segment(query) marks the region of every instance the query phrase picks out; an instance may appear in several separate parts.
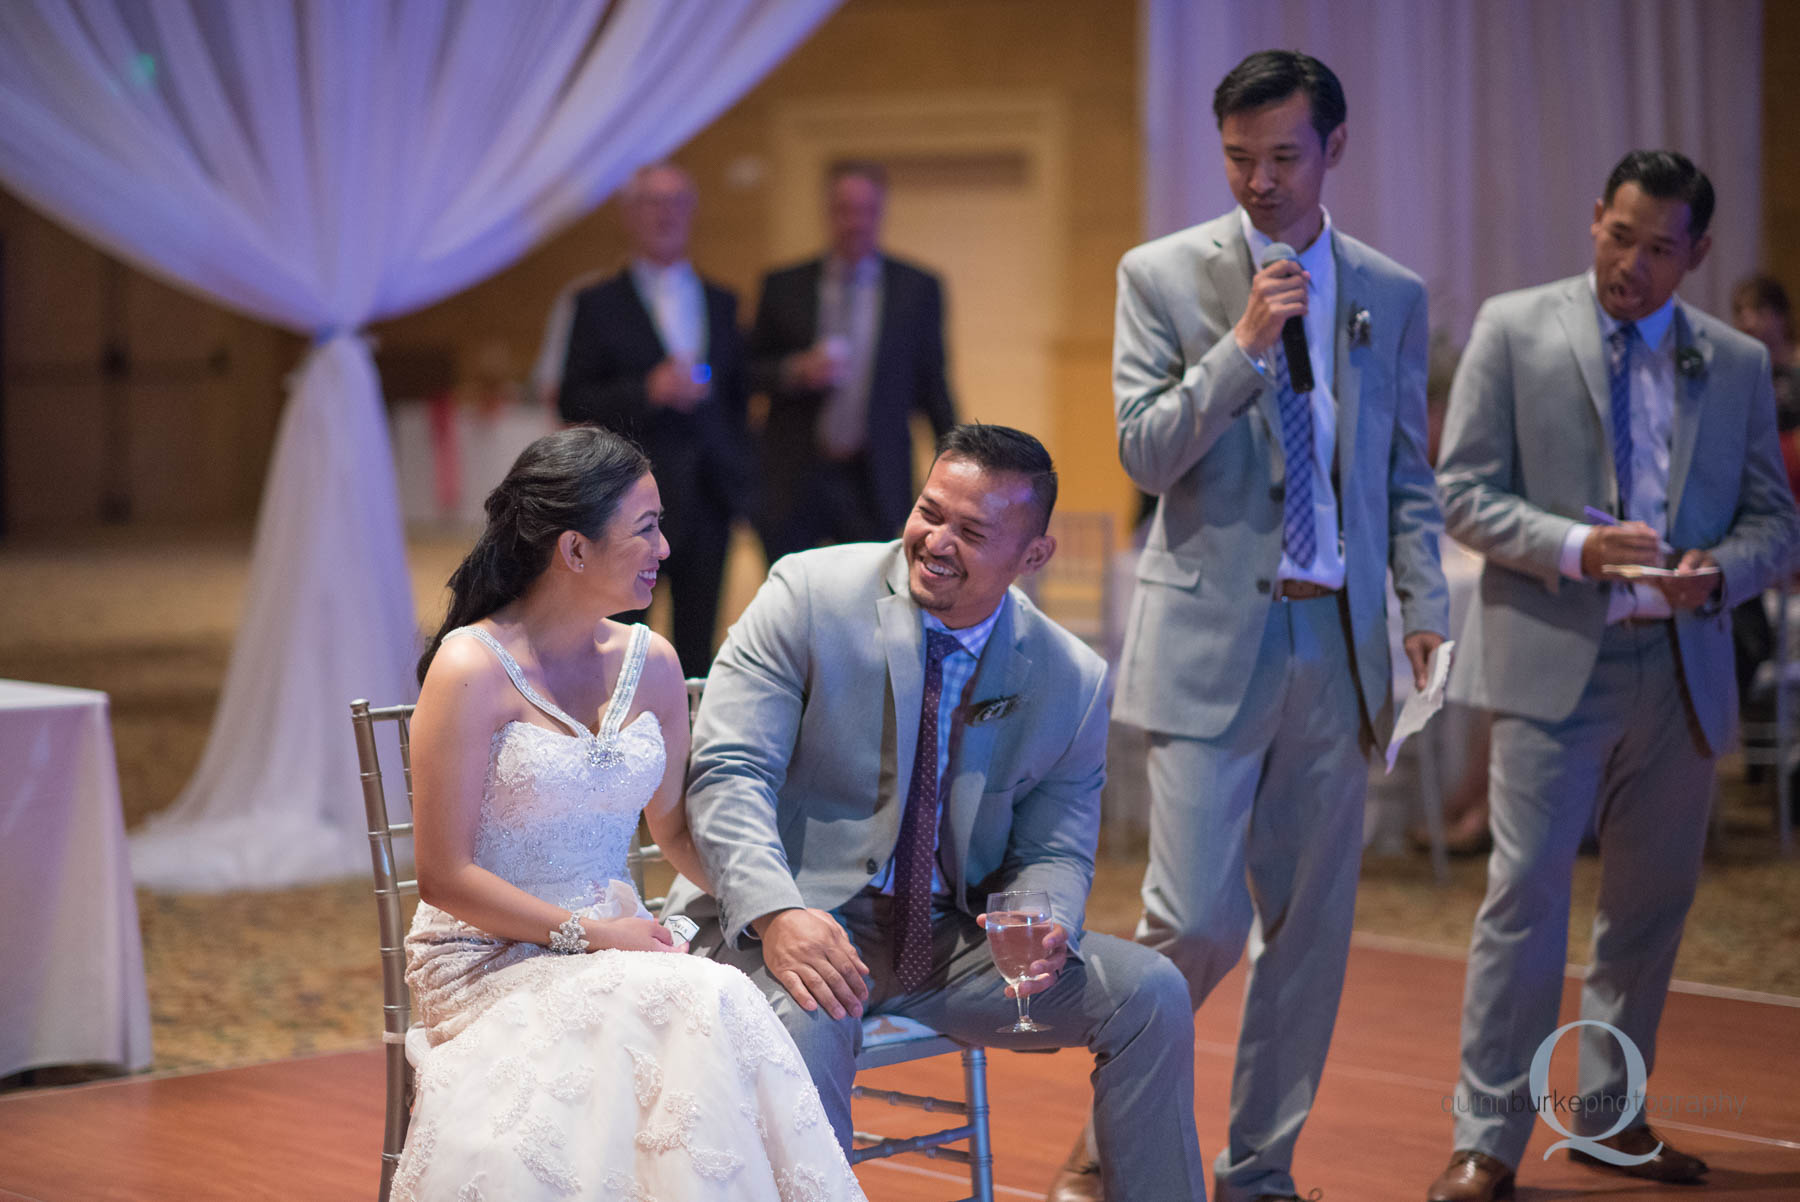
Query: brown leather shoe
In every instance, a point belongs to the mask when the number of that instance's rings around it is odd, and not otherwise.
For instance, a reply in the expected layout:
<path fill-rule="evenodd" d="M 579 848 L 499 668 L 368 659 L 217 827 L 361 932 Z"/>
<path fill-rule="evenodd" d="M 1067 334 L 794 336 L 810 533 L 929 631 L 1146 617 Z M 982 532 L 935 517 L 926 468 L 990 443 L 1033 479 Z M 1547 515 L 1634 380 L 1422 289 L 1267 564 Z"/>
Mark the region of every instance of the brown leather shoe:
<path fill-rule="evenodd" d="M 1067 1159 L 1054 1178 L 1046 1198 L 1047 1202 L 1104 1202 L 1105 1197 L 1103 1189 L 1100 1164 L 1088 1153 L 1088 1142 L 1085 1130 L 1078 1137 Z"/>
<path fill-rule="evenodd" d="M 1514 1191 L 1514 1174 L 1512 1169 L 1494 1157 L 1474 1149 L 1460 1149 L 1455 1152 L 1446 1168 L 1430 1186 L 1427 1197 L 1428 1202 L 1484 1202 L 1511 1197 Z"/>
<path fill-rule="evenodd" d="M 1676 1150 L 1646 1125 L 1630 1129 L 1610 1138 L 1593 1141 L 1629 1155 L 1638 1156 L 1647 1154 L 1661 1146 L 1647 1162 L 1616 1166 L 1577 1149 L 1570 1149 L 1571 1161 L 1609 1172 L 1667 1183 L 1697 1183 L 1708 1170 L 1707 1164 L 1699 1158 Z"/>

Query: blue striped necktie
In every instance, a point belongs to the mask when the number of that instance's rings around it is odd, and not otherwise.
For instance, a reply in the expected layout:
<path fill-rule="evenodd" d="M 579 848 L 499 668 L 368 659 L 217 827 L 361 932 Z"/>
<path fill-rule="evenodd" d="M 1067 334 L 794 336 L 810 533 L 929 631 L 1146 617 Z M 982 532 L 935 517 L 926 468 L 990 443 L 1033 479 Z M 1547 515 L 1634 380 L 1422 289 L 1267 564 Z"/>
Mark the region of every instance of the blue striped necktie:
<path fill-rule="evenodd" d="M 1624 323 L 1608 337 L 1610 402 L 1613 452 L 1618 490 L 1619 518 L 1629 519 L 1632 488 L 1632 455 L 1630 381 L 1631 354 L 1638 337 L 1635 323 Z"/>
<path fill-rule="evenodd" d="M 1273 351 L 1283 451 L 1286 463 L 1284 502 L 1283 548 L 1294 565 L 1303 569 L 1311 565 L 1316 555 L 1316 536 L 1313 497 L 1314 429 L 1309 394 L 1297 395 L 1292 388 L 1285 356 L 1279 342 Z"/>

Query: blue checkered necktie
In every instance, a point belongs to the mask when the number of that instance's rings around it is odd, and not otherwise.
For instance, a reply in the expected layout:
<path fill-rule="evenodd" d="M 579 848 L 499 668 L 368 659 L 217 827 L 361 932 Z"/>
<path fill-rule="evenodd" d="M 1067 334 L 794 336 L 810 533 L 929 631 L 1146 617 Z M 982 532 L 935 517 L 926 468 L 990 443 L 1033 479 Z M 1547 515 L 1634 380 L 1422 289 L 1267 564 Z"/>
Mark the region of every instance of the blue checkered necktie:
<path fill-rule="evenodd" d="M 1286 475 L 1284 506 L 1283 550 L 1296 566 L 1303 568 L 1313 563 L 1316 553 L 1316 535 L 1313 493 L 1314 430 L 1310 394 L 1298 395 L 1292 389 L 1285 356 L 1278 342 L 1273 353 Z"/>
<path fill-rule="evenodd" d="M 904 990 L 915 991 L 929 975 L 931 960 L 931 897 L 939 818 L 939 713 L 942 696 L 944 659 L 961 645 L 952 635 L 927 628 L 926 670 L 913 768 L 895 854 L 894 889 L 897 928 L 894 951 L 897 980 Z"/>
<path fill-rule="evenodd" d="M 1630 390 L 1632 349 L 1638 341 L 1635 323 L 1624 323 L 1608 336 L 1610 403 L 1613 452 L 1618 490 L 1619 518 L 1629 518 L 1632 488 L 1632 447 Z"/>

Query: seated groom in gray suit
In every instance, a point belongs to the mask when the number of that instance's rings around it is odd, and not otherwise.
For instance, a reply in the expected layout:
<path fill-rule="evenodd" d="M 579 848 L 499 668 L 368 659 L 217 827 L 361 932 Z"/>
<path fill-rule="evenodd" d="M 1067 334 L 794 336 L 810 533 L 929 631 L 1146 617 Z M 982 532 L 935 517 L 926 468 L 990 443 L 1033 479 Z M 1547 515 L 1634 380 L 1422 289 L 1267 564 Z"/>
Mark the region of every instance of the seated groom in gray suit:
<path fill-rule="evenodd" d="M 1432 1199 L 1478 1202 L 1507 1195 L 1532 1131 L 1533 1057 L 1556 1028 L 1565 966 L 1573 858 L 1591 822 L 1602 864 L 1591 968 L 1582 987 L 1578 1113 L 1564 1122 L 1583 1136 L 1570 1155 L 1593 1166 L 1664 1181 L 1694 1181 L 1707 1165 L 1665 1144 L 1646 1126 L 1636 1098 L 1653 1063 L 1659 1018 L 1701 864 L 1716 758 L 1731 742 L 1737 704 L 1729 613 L 1782 572 L 1797 538 L 1796 515 L 1779 454 L 1769 358 L 1762 345 L 1674 297 L 1678 282 L 1707 255 L 1714 189 L 1689 159 L 1668 151 L 1636 151 L 1619 161 L 1593 211 L 1593 269 L 1570 279 L 1489 299 L 1478 315 L 1450 395 L 1440 469 L 1449 534 L 1486 557 L 1449 687 L 1452 698 L 1493 710 L 1489 797 L 1494 844 L 1467 964 L 1453 1159 L 1428 1192 Z M 1615 565 L 1675 566 L 1681 574 L 1632 583 Z"/>
<path fill-rule="evenodd" d="M 704 923 L 694 947 L 740 967 L 762 986 L 802 1053 L 841 1142 L 851 1146 L 850 1091 L 863 1014 L 905 1015 L 964 1041 L 997 1046 L 1086 1045 L 1095 1055 L 1094 1110 L 1109 1196 L 1142 1202 L 1205 1197 L 1193 1113 L 1192 1028 L 1181 975 L 1154 951 L 1081 927 L 1093 869 L 1109 715 L 1105 662 L 1010 586 L 1054 553 L 1046 530 L 1057 487 L 1051 459 L 1033 436 L 1003 426 L 963 425 L 948 431 L 899 542 L 848 544 L 781 558 L 718 652 L 697 720 L 687 803 L 696 843 L 718 888 L 717 902 L 678 880 L 669 905 Z M 995 1033 L 1014 1007 L 977 922 L 989 890 L 1045 890 L 1055 926 L 1024 990 L 1049 1033 L 1028 1038 Z"/>
<path fill-rule="evenodd" d="M 1158 497 L 1128 622 L 1114 717 L 1150 731 L 1151 847 L 1138 939 L 1168 955 L 1184 973 L 1197 1008 L 1250 946 L 1227 1143 L 1215 1164 L 1216 1191 L 1225 1202 L 1295 1198 L 1291 1158 L 1323 1073 L 1345 972 L 1358 874 L 1369 748 L 1386 742 L 1393 716 L 1385 583 L 1391 567 L 1415 683 L 1447 629 L 1447 592 L 1437 553 L 1441 521 L 1426 451 L 1427 297 L 1419 277 L 1334 226 L 1320 202 L 1325 177 L 1346 149 L 1346 102 L 1337 77 L 1322 61 L 1294 51 L 1253 53 L 1226 76 L 1213 95 L 1235 211 L 1131 250 L 1121 261 L 1113 363 L 1119 452 L 1131 479 Z"/>

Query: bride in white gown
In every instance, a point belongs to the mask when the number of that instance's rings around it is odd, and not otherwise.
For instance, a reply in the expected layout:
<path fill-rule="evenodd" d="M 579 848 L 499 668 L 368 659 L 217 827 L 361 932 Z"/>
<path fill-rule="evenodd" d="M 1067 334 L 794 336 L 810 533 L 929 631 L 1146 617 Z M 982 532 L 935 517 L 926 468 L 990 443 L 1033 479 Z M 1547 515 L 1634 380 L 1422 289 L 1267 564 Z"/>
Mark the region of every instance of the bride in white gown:
<path fill-rule="evenodd" d="M 666 544 L 659 527 L 660 503 L 647 460 L 627 440 L 584 426 L 533 442 L 487 501 L 488 529 L 451 579 L 451 614 L 421 662 L 422 692 L 412 726 L 417 873 L 422 901 L 407 941 L 408 981 L 433 1048 L 420 1070 L 417 1109 L 394 1181 L 393 1198 L 449 1202 L 609 1199 L 644 1202 L 738 1199 L 801 1202 L 862 1198 L 796 1050 L 758 989 L 739 971 L 696 956 L 645 912 L 626 875 L 625 854 L 641 811 L 674 867 L 704 884 L 681 804 L 688 735 L 683 675 L 670 645 L 641 626 L 623 627 L 605 615 L 646 606 Z"/>

